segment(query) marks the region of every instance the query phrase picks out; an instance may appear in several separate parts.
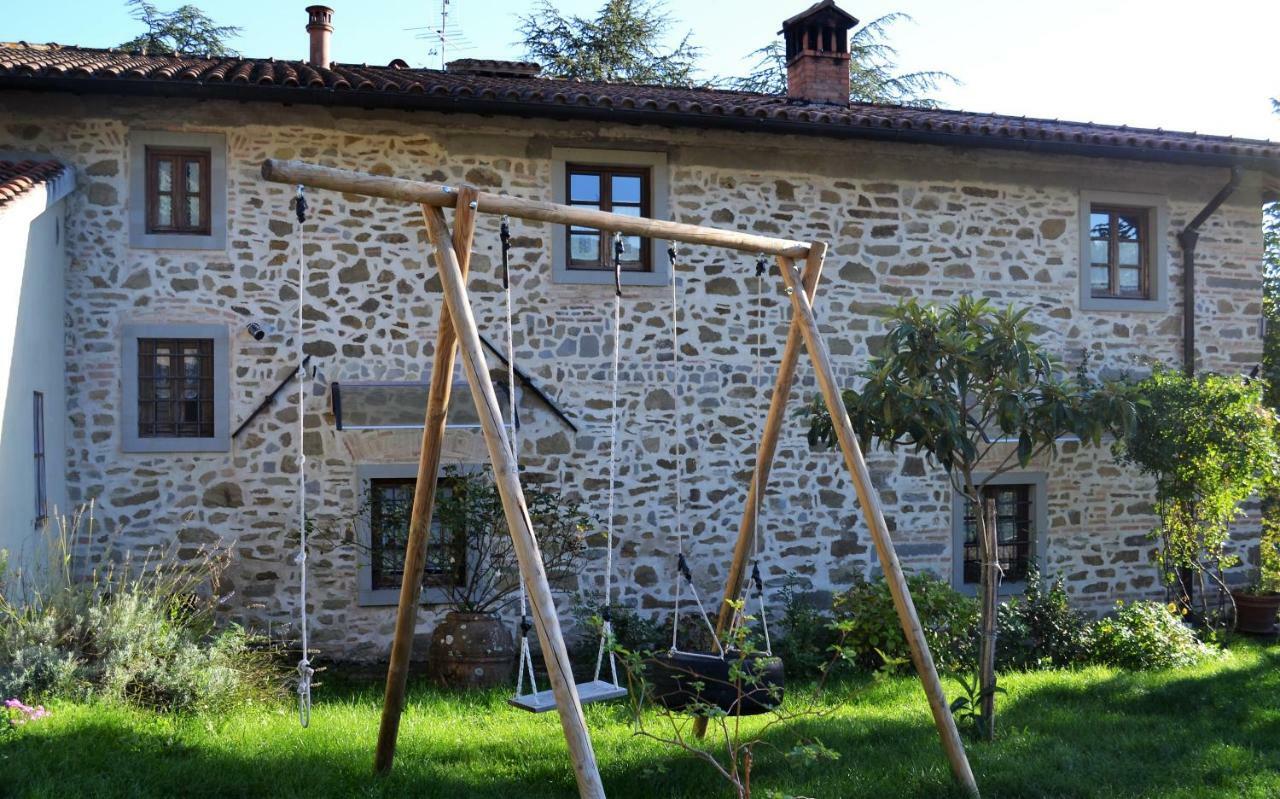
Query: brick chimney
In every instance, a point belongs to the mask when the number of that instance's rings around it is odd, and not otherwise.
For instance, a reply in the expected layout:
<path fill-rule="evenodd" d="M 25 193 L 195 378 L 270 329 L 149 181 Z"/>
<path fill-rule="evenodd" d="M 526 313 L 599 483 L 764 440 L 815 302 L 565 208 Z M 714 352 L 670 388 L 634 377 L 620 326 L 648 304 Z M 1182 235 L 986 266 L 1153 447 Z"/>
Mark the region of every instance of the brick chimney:
<path fill-rule="evenodd" d="M 787 94 L 789 99 L 847 106 L 849 101 L 850 67 L 850 55 L 848 43 L 848 30 L 858 24 L 858 20 L 835 5 L 834 0 L 822 0 L 801 13 L 783 22 L 780 33 L 784 36 L 787 68 Z"/>
<path fill-rule="evenodd" d="M 310 52 L 309 63 L 315 67 L 328 68 L 331 62 L 330 53 L 330 44 L 333 27 L 332 23 L 333 9 L 320 5 L 314 5 L 306 8 L 308 15 L 308 22 L 306 28 L 310 38 Z"/>

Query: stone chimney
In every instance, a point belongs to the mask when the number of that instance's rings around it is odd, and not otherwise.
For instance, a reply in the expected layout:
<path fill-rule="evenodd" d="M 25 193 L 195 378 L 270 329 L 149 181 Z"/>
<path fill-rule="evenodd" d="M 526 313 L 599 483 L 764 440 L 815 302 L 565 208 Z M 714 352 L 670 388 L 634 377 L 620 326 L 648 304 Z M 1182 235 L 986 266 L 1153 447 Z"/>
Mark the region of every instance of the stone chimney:
<path fill-rule="evenodd" d="M 858 20 L 835 5 L 834 0 L 822 0 L 801 13 L 785 21 L 780 32 L 784 36 L 787 68 L 787 96 L 791 100 L 833 104 L 847 106 L 849 101 L 850 59 L 847 31 L 858 24 Z"/>
<path fill-rule="evenodd" d="M 331 62 L 330 51 L 331 36 L 333 29 L 332 21 L 333 9 L 320 5 L 306 7 L 308 15 L 308 22 L 306 28 L 310 38 L 310 51 L 309 64 L 315 67 L 328 68 Z"/>

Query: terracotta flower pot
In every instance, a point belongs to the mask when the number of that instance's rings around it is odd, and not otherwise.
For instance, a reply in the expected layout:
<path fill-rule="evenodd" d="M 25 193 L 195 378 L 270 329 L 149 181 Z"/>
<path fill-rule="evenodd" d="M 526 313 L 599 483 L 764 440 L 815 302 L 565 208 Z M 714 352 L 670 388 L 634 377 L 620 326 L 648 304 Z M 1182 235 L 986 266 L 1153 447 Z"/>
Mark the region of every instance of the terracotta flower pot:
<path fill-rule="evenodd" d="M 447 614 L 432 633 L 428 658 L 431 675 L 446 686 L 460 688 L 488 688 L 511 682 L 516 653 L 511 632 L 501 618 L 492 613 L 468 613 L 455 611 Z"/>
<path fill-rule="evenodd" d="M 1277 632 L 1277 615 L 1280 611 L 1280 593 L 1256 594 L 1232 591 L 1232 597 L 1236 606 L 1236 620 L 1235 629 L 1239 632 L 1257 634 L 1273 634 Z"/>

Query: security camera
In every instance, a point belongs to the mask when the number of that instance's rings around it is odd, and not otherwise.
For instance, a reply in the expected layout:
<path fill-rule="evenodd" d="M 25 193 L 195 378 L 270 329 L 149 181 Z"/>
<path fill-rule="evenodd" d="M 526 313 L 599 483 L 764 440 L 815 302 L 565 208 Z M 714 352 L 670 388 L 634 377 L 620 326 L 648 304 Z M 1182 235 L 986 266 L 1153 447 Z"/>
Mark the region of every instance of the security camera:
<path fill-rule="evenodd" d="M 246 331 L 255 341 L 262 341 L 268 335 L 272 334 L 276 331 L 273 326 L 254 321 L 249 323 L 246 327 Z"/>

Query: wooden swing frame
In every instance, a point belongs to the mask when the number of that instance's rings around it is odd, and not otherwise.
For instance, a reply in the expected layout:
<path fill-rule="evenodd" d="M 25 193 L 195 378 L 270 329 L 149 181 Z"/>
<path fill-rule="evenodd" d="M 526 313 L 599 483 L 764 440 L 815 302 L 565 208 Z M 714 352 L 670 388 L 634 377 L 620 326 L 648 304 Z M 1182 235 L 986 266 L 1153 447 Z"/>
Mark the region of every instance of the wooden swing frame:
<path fill-rule="evenodd" d="M 802 347 L 808 352 L 909 647 L 955 780 L 975 797 L 977 786 L 918 618 L 857 438 L 842 400 L 828 349 L 820 333 L 812 305 L 827 249 L 825 242 L 810 243 L 674 222 L 633 217 L 479 191 L 472 186 L 455 187 L 329 168 L 302 162 L 267 159 L 261 169 L 265 180 L 420 204 L 441 281 L 444 302 L 437 334 L 405 560 L 374 767 L 383 774 L 392 767 L 421 590 L 420 575 L 426 563 L 428 538 L 455 363 L 459 349 L 512 538 L 581 797 L 599 799 L 605 796 L 550 588 L 530 520 L 515 458 L 511 451 L 466 286 L 477 213 L 503 214 L 525 220 L 594 228 L 601 231 L 775 256 L 793 312 L 775 383 L 724 593 L 726 599 L 737 599 L 745 579 L 756 530 L 756 490 L 766 487 Z M 717 624 L 721 631 L 731 622 L 732 609 L 722 602 Z M 455 207 L 453 232 L 449 230 L 442 208 Z"/>

